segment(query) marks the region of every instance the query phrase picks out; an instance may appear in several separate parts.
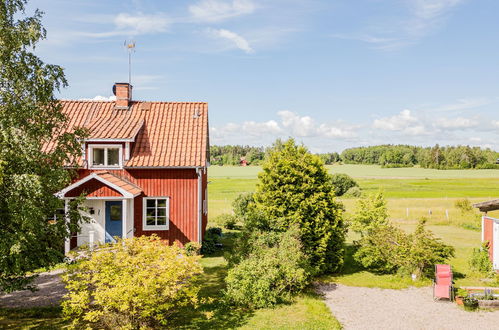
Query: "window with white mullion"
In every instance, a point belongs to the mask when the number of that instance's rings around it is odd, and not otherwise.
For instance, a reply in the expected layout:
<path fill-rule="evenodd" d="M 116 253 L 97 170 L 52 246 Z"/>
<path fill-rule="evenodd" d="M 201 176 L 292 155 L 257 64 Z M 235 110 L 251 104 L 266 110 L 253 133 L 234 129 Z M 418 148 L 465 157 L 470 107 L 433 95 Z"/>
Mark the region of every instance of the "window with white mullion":
<path fill-rule="evenodd" d="M 144 200 L 144 219 L 143 224 L 144 230 L 168 230 L 169 214 L 169 197 L 145 197 Z"/>
<path fill-rule="evenodd" d="M 121 145 L 94 145 L 90 147 L 90 154 L 91 158 L 90 163 L 92 167 L 120 167 L 122 159 L 121 154 L 122 149 Z"/>

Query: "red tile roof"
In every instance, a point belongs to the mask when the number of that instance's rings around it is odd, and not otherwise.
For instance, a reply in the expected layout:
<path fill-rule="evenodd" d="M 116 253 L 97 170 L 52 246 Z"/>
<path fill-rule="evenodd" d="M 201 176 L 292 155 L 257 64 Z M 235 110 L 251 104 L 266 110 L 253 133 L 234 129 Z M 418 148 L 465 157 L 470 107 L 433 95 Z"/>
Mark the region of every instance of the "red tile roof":
<path fill-rule="evenodd" d="M 90 132 L 89 140 L 96 139 L 135 139 L 135 143 L 131 144 L 131 158 L 123 165 L 127 167 L 199 167 L 206 166 L 209 146 L 208 131 L 208 103 L 180 102 L 150 102 L 132 101 L 130 110 L 123 110 L 115 109 L 115 102 L 103 101 L 61 101 L 63 111 L 68 117 L 69 121 L 68 130 L 74 127 L 87 127 Z"/>
<path fill-rule="evenodd" d="M 141 193 L 142 189 L 125 179 L 121 177 L 119 177 L 113 174 L 106 171 L 100 172 L 100 171 L 96 174 L 98 175 L 103 179 L 121 188 L 135 196 Z"/>

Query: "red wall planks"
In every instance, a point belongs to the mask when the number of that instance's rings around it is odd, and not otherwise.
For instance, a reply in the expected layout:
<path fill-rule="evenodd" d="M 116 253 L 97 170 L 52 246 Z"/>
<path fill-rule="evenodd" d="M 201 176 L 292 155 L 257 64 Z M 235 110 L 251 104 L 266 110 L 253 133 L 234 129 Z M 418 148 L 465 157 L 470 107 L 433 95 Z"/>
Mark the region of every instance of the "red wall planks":
<path fill-rule="evenodd" d="M 122 170 L 108 170 L 113 174 L 121 176 L 140 187 L 144 193 L 134 198 L 134 220 L 135 236 L 155 234 L 172 243 L 176 241 L 180 242 L 182 245 L 190 241 L 198 241 L 198 177 L 195 169 L 126 169 Z M 169 230 L 165 231 L 143 231 L 143 197 L 170 197 L 170 219 Z M 207 183 L 207 174 L 202 174 L 202 198 L 204 201 Z M 79 179 L 80 179 L 90 174 L 92 170 L 79 170 Z M 203 234 L 206 227 L 207 221 L 207 216 L 203 211 L 202 222 Z M 97 180 L 91 180 L 92 184 Z M 105 187 L 115 193 L 112 189 Z"/>
<path fill-rule="evenodd" d="M 493 228 L 494 220 L 486 217 L 484 219 L 484 241 L 488 241 L 489 243 L 489 255 L 491 261 L 493 258 L 493 250 L 494 246 L 493 235 Z"/>

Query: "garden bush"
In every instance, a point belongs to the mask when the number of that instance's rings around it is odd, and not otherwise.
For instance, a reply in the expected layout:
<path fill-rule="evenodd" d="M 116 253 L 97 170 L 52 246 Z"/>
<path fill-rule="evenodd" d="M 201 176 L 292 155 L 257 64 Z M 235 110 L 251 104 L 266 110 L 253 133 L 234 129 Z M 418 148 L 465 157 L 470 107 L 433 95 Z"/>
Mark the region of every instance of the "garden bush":
<path fill-rule="evenodd" d="M 220 225 L 227 229 L 232 230 L 237 228 L 237 217 L 234 215 L 225 213 L 220 215 L 216 217 L 214 221 L 215 223 Z"/>
<path fill-rule="evenodd" d="M 350 217 L 349 228 L 363 236 L 370 234 L 375 228 L 388 224 L 388 213 L 387 204 L 382 193 L 378 191 L 378 193 L 369 195 L 366 197 L 358 200 L 354 214 Z"/>
<path fill-rule="evenodd" d="M 338 196 L 343 196 L 350 189 L 354 187 L 359 187 L 358 183 L 352 178 L 346 174 L 342 173 L 336 173 L 332 175 L 332 184 L 334 188 L 335 195 Z"/>
<path fill-rule="evenodd" d="M 218 227 L 211 227 L 206 230 L 202 244 L 201 251 L 202 254 L 205 255 L 213 254 L 217 249 L 217 245 L 220 241 L 221 235 L 222 237 L 222 229 Z"/>
<path fill-rule="evenodd" d="M 360 187 L 353 187 L 349 189 L 348 190 L 343 196 L 343 197 L 348 198 L 357 198 L 362 197 L 362 191 Z"/>
<path fill-rule="evenodd" d="M 192 256 L 196 256 L 200 254 L 201 250 L 201 244 L 197 242 L 189 242 L 185 244 L 184 248 L 186 252 L 187 255 Z"/>
<path fill-rule="evenodd" d="M 232 260 L 231 267 L 225 280 L 227 285 L 226 294 L 228 301 L 236 305 L 252 308 L 260 308 L 273 306 L 279 303 L 291 301 L 293 294 L 300 291 L 309 283 L 311 270 L 308 259 L 303 251 L 298 227 L 294 226 L 284 233 L 268 232 L 261 232 L 252 236 L 249 242 L 238 257 Z"/>
<path fill-rule="evenodd" d="M 368 234 L 362 237 L 356 244 L 358 248 L 354 255 L 354 259 L 366 268 L 383 273 L 393 273 L 397 272 L 402 275 L 408 275 L 413 274 L 419 277 L 427 277 L 432 275 L 435 264 L 445 263 L 450 258 L 454 256 L 454 248 L 444 243 L 431 232 L 425 228 L 426 219 L 421 219 L 418 224 L 413 234 L 407 234 L 400 229 L 389 224 L 382 224 L 371 229 Z"/>
<path fill-rule="evenodd" d="M 68 267 L 68 271 L 63 276 L 68 292 L 62 304 L 64 316 L 73 321 L 72 326 L 90 325 L 97 328 L 125 328 L 129 329 L 144 328 L 156 328 L 167 325 L 170 319 L 183 307 L 197 305 L 199 287 L 194 284 L 197 276 L 203 271 L 198 261 L 199 257 L 185 255 L 184 250 L 177 246 L 169 246 L 156 236 L 144 236 L 131 239 L 120 240 L 115 244 L 106 244 L 91 252 L 87 251 L 88 257 Z"/>
<path fill-rule="evenodd" d="M 242 193 L 233 201 L 232 205 L 234 213 L 235 214 L 237 218 L 244 219 L 248 216 L 251 211 L 252 207 L 254 204 L 253 193 Z"/>
<path fill-rule="evenodd" d="M 470 258 L 469 263 L 470 268 L 483 274 L 492 275 L 493 267 L 492 263 L 489 257 L 489 242 L 483 242 L 481 247 L 477 249 L 474 249 Z"/>

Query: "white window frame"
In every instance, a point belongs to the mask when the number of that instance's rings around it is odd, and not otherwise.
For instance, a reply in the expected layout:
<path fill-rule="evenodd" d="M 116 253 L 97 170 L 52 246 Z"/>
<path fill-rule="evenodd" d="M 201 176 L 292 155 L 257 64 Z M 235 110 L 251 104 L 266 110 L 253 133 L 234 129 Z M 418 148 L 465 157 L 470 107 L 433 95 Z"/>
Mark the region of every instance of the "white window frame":
<path fill-rule="evenodd" d="M 155 196 L 151 197 L 143 197 L 143 231 L 165 230 L 169 230 L 170 214 L 170 197 L 166 196 Z M 152 225 L 147 225 L 146 213 L 147 209 L 147 200 L 157 200 L 159 199 L 166 199 L 166 224 L 164 225 L 158 225 L 150 226 Z M 157 204 L 156 207 L 157 209 Z"/>
<path fill-rule="evenodd" d="M 98 169 L 121 169 L 123 166 L 123 146 L 120 144 L 89 144 L 88 146 L 88 150 L 89 168 Z M 114 165 L 110 166 L 106 164 L 108 160 L 107 158 L 108 154 L 108 149 L 111 148 L 118 148 L 119 150 L 119 165 Z M 105 164 L 103 165 L 93 165 L 93 149 L 104 149 L 104 160 Z"/>

